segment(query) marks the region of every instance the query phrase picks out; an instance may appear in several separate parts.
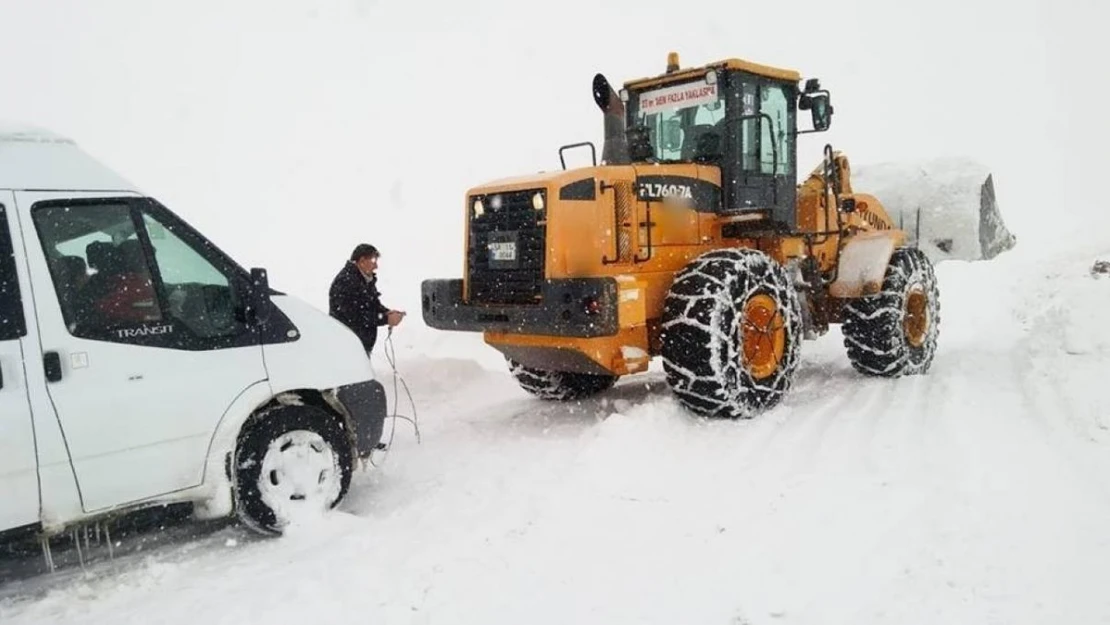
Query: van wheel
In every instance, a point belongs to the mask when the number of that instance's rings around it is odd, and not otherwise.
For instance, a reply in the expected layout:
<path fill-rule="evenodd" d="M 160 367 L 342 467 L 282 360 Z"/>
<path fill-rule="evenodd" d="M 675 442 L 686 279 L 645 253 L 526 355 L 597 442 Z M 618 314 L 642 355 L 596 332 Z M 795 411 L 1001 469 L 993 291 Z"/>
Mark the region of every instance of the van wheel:
<path fill-rule="evenodd" d="M 897 248 L 891 256 L 881 290 L 878 294 L 851 300 L 845 307 L 842 331 L 849 360 L 855 369 L 867 375 L 879 377 L 894 377 L 926 373 L 930 367 L 937 347 L 940 317 L 939 291 L 932 264 L 926 255 L 918 248 Z"/>
<path fill-rule="evenodd" d="M 784 268 L 772 258 L 758 250 L 729 248 L 711 251 L 698 257 L 677 273 L 664 301 L 661 349 L 667 381 L 675 396 L 684 407 L 701 416 L 729 418 L 750 418 L 777 405 L 791 386 L 798 363 L 802 333 L 801 308 L 797 293 Z"/>
<path fill-rule="evenodd" d="M 612 387 L 618 378 L 617 376 L 543 370 L 524 366 L 510 359 L 507 359 L 512 376 L 524 390 L 542 399 L 553 400 L 576 400 L 595 395 Z"/>
<path fill-rule="evenodd" d="M 235 455 L 234 483 L 237 515 L 246 525 L 264 534 L 280 534 L 291 521 L 301 515 L 322 513 L 336 506 L 346 494 L 350 483 L 353 466 L 351 447 L 337 419 L 321 409 L 304 405 L 286 405 L 271 409 L 257 415 L 240 436 Z"/>

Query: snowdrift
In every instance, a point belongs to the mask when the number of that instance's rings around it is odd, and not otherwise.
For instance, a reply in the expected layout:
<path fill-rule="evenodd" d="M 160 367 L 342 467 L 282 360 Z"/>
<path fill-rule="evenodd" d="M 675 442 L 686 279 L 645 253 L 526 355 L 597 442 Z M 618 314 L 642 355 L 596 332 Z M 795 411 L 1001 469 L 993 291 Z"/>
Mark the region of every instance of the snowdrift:
<path fill-rule="evenodd" d="M 854 191 L 871 194 L 878 198 L 896 223 L 900 224 L 909 233 L 909 241 L 918 245 L 934 263 L 946 260 L 988 260 L 1016 246 L 1016 238 L 1006 227 L 996 202 L 993 177 L 988 168 L 974 160 L 949 158 L 909 162 L 883 163 L 854 167 L 852 173 L 852 187 Z"/>

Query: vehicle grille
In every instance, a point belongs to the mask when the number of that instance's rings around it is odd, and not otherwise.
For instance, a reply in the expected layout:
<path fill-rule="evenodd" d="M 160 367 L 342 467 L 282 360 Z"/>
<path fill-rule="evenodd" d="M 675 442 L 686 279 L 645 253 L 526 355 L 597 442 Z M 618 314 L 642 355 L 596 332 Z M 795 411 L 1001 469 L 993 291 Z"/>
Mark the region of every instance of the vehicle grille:
<path fill-rule="evenodd" d="M 468 290 L 470 303 L 523 304 L 538 304 L 544 274 L 546 227 L 546 210 L 535 210 L 532 197 L 541 190 L 534 189 L 470 197 L 468 209 L 470 228 L 468 251 Z M 515 240 L 516 258 L 512 261 L 491 260 L 490 241 Z M 473 207 L 476 200 L 482 200 L 485 214 L 476 217 Z M 500 208 L 493 208 L 500 197 Z"/>

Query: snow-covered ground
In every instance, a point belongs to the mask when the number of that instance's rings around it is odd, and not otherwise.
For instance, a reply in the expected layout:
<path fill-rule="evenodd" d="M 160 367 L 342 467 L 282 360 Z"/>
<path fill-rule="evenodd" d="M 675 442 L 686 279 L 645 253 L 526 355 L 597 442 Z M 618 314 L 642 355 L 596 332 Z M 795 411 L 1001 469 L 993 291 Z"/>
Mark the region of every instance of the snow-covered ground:
<path fill-rule="evenodd" d="M 944 262 L 937 267 L 943 300 L 941 345 L 930 375 L 894 380 L 865 379 L 850 369 L 836 331 L 807 345 L 795 390 L 780 408 L 749 422 L 708 422 L 690 417 L 669 397 L 658 371 L 623 380 L 608 396 L 573 406 L 542 403 L 523 394 L 487 350 L 475 361 L 399 350 L 399 365 L 416 398 L 423 442 L 417 444 L 411 426 L 399 421 L 393 450 L 380 469 L 359 475 L 341 512 L 278 540 L 257 540 L 236 525 L 93 566 L 84 574 L 24 580 L 17 595 L 0 600 L 0 623 L 216 623 L 371 622 L 410 623 L 1092 623 L 1110 620 L 1110 531 L 1110 398 L 1102 386 L 1110 369 L 1110 325 L 1099 315 L 1110 301 L 1110 275 L 1097 280 L 1088 273 L 1094 258 L 1110 258 L 1109 245 L 1046 259 L 1012 252 L 987 263 Z"/>
<path fill-rule="evenodd" d="M 118 559 L 0 583 L 1 624 L 483 623 L 1093 623 L 1110 621 L 1110 443 L 1110 276 L 1095 280 L 1087 271 L 1096 258 L 1110 259 L 1110 212 L 1098 192 L 1110 130 L 1102 111 L 1109 87 L 1097 78 L 1105 58 L 1105 4 L 1091 0 L 936 0 L 926 3 L 850 0 L 833 8 L 824 0 L 771 3 L 638 1 L 630 6 L 589 1 L 420 4 L 355 0 L 151 3 L 134 0 L 12 0 L 1 3 L 0 118 L 33 123 L 69 136 L 162 200 L 248 266 L 266 266 L 275 285 L 324 308 L 328 284 L 354 243 L 366 240 L 383 248 L 381 283 L 387 304 L 411 311 L 395 336 L 399 366 L 417 401 L 422 443 L 402 421 L 384 466 L 358 475 L 340 512 L 279 540 L 261 540 L 235 525 L 157 532 L 154 540 L 124 538 Z M 1003 218 L 1019 245 L 990 262 L 939 264 L 943 331 L 930 375 L 891 381 L 861 378 L 848 364 L 837 330 L 805 347 L 795 390 L 779 409 L 748 422 L 706 422 L 688 416 L 669 398 L 659 370 L 624 380 L 604 397 L 568 407 L 535 401 L 515 387 L 498 356 L 473 336 L 429 331 L 419 319 L 419 280 L 460 274 L 462 193 L 486 179 L 558 167 L 558 145 L 601 137 L 601 120 L 587 87 L 596 70 L 615 81 L 660 72 L 671 49 L 688 65 L 732 56 L 795 67 L 832 91 L 836 114 L 831 132 L 799 139 L 799 170 L 814 167 L 827 140 L 857 164 L 966 155 L 991 169 Z"/>

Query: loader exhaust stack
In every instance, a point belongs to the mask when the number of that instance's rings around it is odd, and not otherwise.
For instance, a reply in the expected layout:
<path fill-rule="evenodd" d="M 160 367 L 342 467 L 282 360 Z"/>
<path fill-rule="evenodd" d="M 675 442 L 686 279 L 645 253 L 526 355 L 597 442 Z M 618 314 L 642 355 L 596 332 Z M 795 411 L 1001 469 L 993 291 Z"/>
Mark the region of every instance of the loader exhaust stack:
<path fill-rule="evenodd" d="M 602 162 L 611 165 L 622 165 L 631 163 L 625 125 L 625 109 L 624 104 L 603 75 L 598 72 L 593 79 L 593 94 L 594 100 L 604 114 L 604 141 L 602 151 Z"/>

